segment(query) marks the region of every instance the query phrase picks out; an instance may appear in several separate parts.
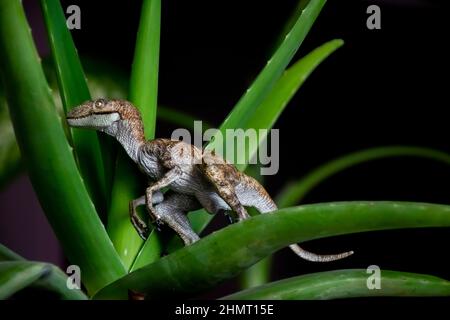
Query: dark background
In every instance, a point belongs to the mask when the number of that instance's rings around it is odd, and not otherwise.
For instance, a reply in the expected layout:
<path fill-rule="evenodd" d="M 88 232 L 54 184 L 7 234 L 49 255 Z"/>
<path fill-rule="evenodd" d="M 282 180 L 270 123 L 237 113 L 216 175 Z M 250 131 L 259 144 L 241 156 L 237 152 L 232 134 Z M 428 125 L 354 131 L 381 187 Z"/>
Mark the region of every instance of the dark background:
<path fill-rule="evenodd" d="M 448 99 L 449 50 L 448 45 L 448 11 L 441 1 L 398 0 L 370 1 L 347 1 L 329 0 L 296 56 L 294 61 L 328 40 L 339 38 L 345 40 L 345 45 L 324 62 L 310 77 L 299 91 L 275 126 L 280 129 L 280 172 L 265 179 L 269 193 L 275 195 L 286 182 L 300 178 L 318 165 L 344 154 L 369 147 L 398 144 L 430 147 L 449 152 Z M 183 1 L 163 1 L 162 13 L 159 96 L 159 103 L 185 111 L 217 125 L 228 113 L 264 65 L 285 22 L 295 7 L 297 1 L 264 2 L 260 1 Z M 318 253 L 332 253 L 352 249 L 357 253 L 351 258 L 327 264 L 317 264 L 304 261 L 285 249 L 276 254 L 273 278 L 278 279 L 305 273 L 344 268 L 365 268 L 374 263 L 382 268 L 431 274 L 450 279 L 450 264 L 447 260 L 448 229 L 417 229 L 351 235 L 308 242 L 303 247 Z M 364 164 L 338 174 L 319 186 L 304 199 L 304 203 L 346 200 L 392 200 L 419 201 L 449 204 L 450 171 L 448 166 L 428 160 L 409 158 L 394 158 Z M 80 55 L 108 62 L 128 73 L 132 59 L 140 8 L 140 1 L 105 2 L 62 0 L 64 7 L 77 3 L 81 9 L 81 29 L 72 31 Z M 50 261 L 61 265 L 65 263 L 56 241 L 43 215 L 27 178 L 23 175 L 9 188 L 1 192 L 0 241 L 30 259 Z M 37 1 L 24 1 L 36 41 L 42 55 L 49 53 Z M 366 25 L 366 7 L 377 3 L 381 9 L 381 30 L 367 30 Z M 236 289 L 236 283 L 232 281 L 206 296 L 215 297 Z M 157 129 L 157 137 L 169 136 L 173 127 L 161 122 Z M 218 218 L 215 228 L 226 222 L 223 218 Z"/>

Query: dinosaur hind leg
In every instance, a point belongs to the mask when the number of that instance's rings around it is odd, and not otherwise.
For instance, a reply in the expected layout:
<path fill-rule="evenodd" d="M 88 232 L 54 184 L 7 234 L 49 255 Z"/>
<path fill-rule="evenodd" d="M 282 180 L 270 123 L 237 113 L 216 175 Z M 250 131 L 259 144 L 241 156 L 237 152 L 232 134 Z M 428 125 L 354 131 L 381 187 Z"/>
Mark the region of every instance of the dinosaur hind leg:
<path fill-rule="evenodd" d="M 236 193 L 235 185 L 224 174 L 224 170 L 228 169 L 229 167 L 225 165 L 204 164 L 203 169 L 206 178 L 210 181 L 218 195 L 222 198 L 225 202 L 237 215 L 239 221 L 244 220 L 250 217 L 250 216 L 244 206 L 240 201 Z M 223 209 L 227 210 L 227 208 L 219 208 Z"/>
<path fill-rule="evenodd" d="M 190 211 L 199 209 L 201 207 L 197 200 L 194 197 L 182 194 L 174 193 L 169 191 L 166 195 L 166 199 L 162 202 L 154 207 L 154 208 L 161 222 L 168 226 L 177 233 L 186 245 L 189 245 L 199 240 L 199 237 L 193 230 L 186 215 Z"/>

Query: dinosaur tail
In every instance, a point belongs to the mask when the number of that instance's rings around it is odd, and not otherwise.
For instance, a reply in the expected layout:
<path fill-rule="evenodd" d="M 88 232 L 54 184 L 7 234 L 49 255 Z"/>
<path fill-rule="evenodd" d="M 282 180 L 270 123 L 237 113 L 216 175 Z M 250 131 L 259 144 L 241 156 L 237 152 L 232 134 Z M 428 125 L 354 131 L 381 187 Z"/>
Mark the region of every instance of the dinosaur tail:
<path fill-rule="evenodd" d="M 240 194 L 244 194 L 246 199 L 258 199 L 257 203 L 247 204 L 256 208 L 261 214 L 270 213 L 278 209 L 275 203 L 265 190 L 256 180 L 249 176 L 245 176 L 245 179 L 253 181 L 250 181 L 244 185 L 248 186 L 258 186 L 250 190 L 247 187 L 245 191 Z M 288 247 L 296 254 L 300 257 L 308 261 L 315 262 L 329 262 L 342 259 L 347 257 L 353 254 L 355 252 L 351 251 L 335 254 L 323 255 L 310 252 L 302 248 L 297 244 L 292 244 Z M 240 201 L 243 203 L 246 201 Z"/>

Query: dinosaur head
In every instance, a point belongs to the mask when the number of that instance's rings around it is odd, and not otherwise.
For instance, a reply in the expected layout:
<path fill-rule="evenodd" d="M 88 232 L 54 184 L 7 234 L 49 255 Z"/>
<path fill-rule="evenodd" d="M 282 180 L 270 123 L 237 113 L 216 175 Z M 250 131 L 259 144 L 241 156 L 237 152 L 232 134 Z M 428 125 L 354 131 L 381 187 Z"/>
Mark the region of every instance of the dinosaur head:
<path fill-rule="evenodd" d="M 105 133 L 114 137 L 126 148 L 130 148 L 130 144 L 139 145 L 145 141 L 143 124 L 141 118 L 140 112 L 129 101 L 117 99 L 116 100 L 98 99 L 93 101 L 88 101 L 72 109 L 67 115 L 68 124 L 72 127 L 94 129 Z"/>
<path fill-rule="evenodd" d="M 68 124 L 73 127 L 79 127 L 100 130 L 106 129 L 118 121 L 122 120 L 121 114 L 123 112 L 120 101 L 114 100 L 98 99 L 94 101 L 88 101 L 72 109 L 67 115 Z"/>
<path fill-rule="evenodd" d="M 145 141 L 143 124 L 140 113 L 130 102 L 118 99 L 114 100 L 98 99 L 93 101 L 88 101 L 72 109 L 67 115 L 67 122 L 72 127 L 94 129 L 103 132 L 116 138 L 123 146 L 132 159 L 136 159 L 138 149 Z"/>
<path fill-rule="evenodd" d="M 86 128 L 93 129 L 105 132 L 114 136 L 117 130 L 122 130 L 125 128 L 132 130 L 134 134 L 143 135 L 143 127 L 140 112 L 128 101 L 117 99 L 112 100 L 102 99 L 96 99 L 98 100 L 88 101 L 74 108 L 68 112 L 67 117 L 68 124 L 72 127 Z"/>

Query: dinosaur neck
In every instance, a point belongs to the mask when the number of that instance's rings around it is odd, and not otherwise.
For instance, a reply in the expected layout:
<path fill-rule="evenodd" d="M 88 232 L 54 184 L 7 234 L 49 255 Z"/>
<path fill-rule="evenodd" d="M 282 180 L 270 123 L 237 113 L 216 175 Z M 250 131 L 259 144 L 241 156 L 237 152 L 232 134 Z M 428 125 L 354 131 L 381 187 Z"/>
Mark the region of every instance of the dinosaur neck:
<path fill-rule="evenodd" d="M 117 141 L 122 145 L 126 152 L 134 162 L 138 162 L 138 157 L 140 148 L 145 142 L 144 132 L 142 124 L 139 120 L 123 120 L 118 122 L 117 122 L 115 126 L 108 128 L 105 132 L 116 138 Z"/>

